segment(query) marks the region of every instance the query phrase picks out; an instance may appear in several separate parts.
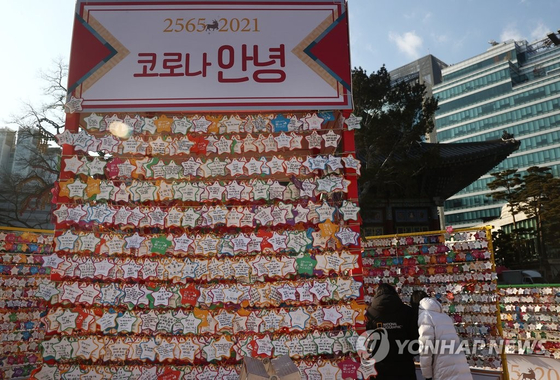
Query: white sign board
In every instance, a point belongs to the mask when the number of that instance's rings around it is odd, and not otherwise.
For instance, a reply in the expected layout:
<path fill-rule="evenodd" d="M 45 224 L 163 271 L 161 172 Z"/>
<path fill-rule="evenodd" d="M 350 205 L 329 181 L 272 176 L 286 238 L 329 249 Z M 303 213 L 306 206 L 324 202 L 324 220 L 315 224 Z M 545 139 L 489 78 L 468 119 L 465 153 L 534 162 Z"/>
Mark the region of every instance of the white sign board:
<path fill-rule="evenodd" d="M 507 363 L 510 380 L 560 380 L 560 361 L 556 359 L 535 355 L 511 355 L 507 354 Z"/>
<path fill-rule="evenodd" d="M 351 81 L 347 16 L 345 0 L 267 1 L 115 1 L 77 0 L 69 74 L 69 99 L 83 112 L 138 111 L 213 111 L 327 109 L 351 109 L 350 85 Z"/>

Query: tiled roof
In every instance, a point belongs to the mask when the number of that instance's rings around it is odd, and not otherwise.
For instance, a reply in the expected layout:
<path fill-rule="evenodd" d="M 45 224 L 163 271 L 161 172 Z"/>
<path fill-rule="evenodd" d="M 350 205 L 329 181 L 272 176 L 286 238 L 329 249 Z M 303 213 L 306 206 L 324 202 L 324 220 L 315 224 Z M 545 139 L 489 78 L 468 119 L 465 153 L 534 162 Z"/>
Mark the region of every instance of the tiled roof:
<path fill-rule="evenodd" d="M 442 199 L 447 199 L 463 189 L 491 170 L 519 148 L 521 142 L 511 139 L 509 140 L 497 140 L 480 142 L 436 144 L 422 143 L 422 150 L 426 153 L 435 149 L 441 159 L 438 163 L 425 172 L 424 190 L 428 195 Z"/>
<path fill-rule="evenodd" d="M 518 149 L 520 143 L 515 140 L 492 140 L 494 141 L 478 142 L 458 143 L 436 144 L 424 143 L 421 145 L 426 145 L 427 150 L 439 147 L 440 157 L 449 160 L 466 160 L 480 159 L 483 157 L 490 157 L 503 156 L 502 160 L 514 151 Z"/>
<path fill-rule="evenodd" d="M 419 193 L 424 194 L 432 199 L 437 198 L 444 201 L 463 189 L 491 170 L 519 148 L 520 142 L 513 139 L 507 140 L 496 140 L 481 142 L 455 143 L 420 143 L 406 153 L 407 159 L 416 159 L 420 160 L 431 155 L 432 159 L 423 162 L 424 167 L 422 171 L 417 173 L 419 180 Z M 399 152 L 393 154 L 393 160 L 405 159 Z M 380 164 L 384 161 L 385 157 L 379 156 L 375 159 Z"/>

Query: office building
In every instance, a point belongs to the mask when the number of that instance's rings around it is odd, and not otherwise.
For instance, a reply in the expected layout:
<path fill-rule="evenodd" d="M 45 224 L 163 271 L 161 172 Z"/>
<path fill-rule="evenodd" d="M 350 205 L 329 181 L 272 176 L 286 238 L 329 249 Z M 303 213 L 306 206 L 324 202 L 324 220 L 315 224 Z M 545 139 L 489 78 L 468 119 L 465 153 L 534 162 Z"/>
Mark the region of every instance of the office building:
<path fill-rule="evenodd" d="M 11 170 L 13 174 L 23 177 L 27 177 L 35 173 L 54 183 L 57 177 L 55 174 L 48 173 L 40 169 L 46 165 L 46 162 L 50 162 L 49 167 L 56 167 L 56 163 L 59 155 L 59 148 L 50 147 L 46 136 L 37 129 L 31 129 L 24 131 L 20 130 L 17 134 L 17 141 L 14 147 L 14 156 Z M 39 163 L 35 166 L 30 165 L 36 162 L 38 153 L 45 162 L 45 163 Z"/>
<path fill-rule="evenodd" d="M 390 71 L 391 82 L 394 83 L 404 81 L 408 83 L 418 82 L 424 84 L 426 87 L 426 96 L 432 96 L 432 90 L 433 86 L 440 83 L 442 79 L 442 69 L 448 66 L 447 64 L 432 55 L 428 55 L 405 65 Z M 435 137 L 435 132 L 434 132 L 426 137 L 428 141 L 434 141 Z"/>
<path fill-rule="evenodd" d="M 19 209 L 22 205 L 22 192 L 11 187 L 14 182 L 25 178 L 36 178 L 36 181 L 28 181 L 26 186 L 32 187 L 36 186 L 41 187 L 43 183 L 54 184 L 57 177 L 56 170 L 60 155 L 60 147 L 50 146 L 45 136 L 36 129 L 14 131 L 5 128 L 0 130 L 0 178 L 8 184 L 7 190 L 0 194 L 0 226 L 41 228 L 48 229 L 52 228 L 51 217 L 51 204 L 31 201 L 27 210 L 23 211 Z"/>
<path fill-rule="evenodd" d="M 555 176 L 560 176 L 560 41 L 556 34 L 552 33 L 545 38 L 531 43 L 523 41 L 492 42 L 490 48 L 482 54 L 442 69 L 442 82 L 433 87 L 433 95 L 439 99 L 439 109 L 436 113 L 436 135 L 438 143 L 471 143 L 497 140 L 510 133 L 520 144 L 519 149 L 483 176 L 445 201 L 445 224 L 457 227 L 467 227 L 482 224 L 500 216 L 503 203 L 496 202 L 486 195 L 490 193 L 487 184 L 494 179 L 489 173 L 515 168 L 522 172 L 532 166 L 549 166 Z"/>
<path fill-rule="evenodd" d="M 391 83 L 404 81 L 408 83 L 418 81 L 426 85 L 427 89 L 427 94 L 428 96 L 432 94 L 432 86 L 441 82 L 442 74 L 441 72 L 443 68 L 447 67 L 448 65 L 432 55 L 428 55 L 406 65 L 390 71 Z"/>
<path fill-rule="evenodd" d="M 16 139 L 16 131 L 5 128 L 0 128 L 0 171 L 12 172 L 11 171 L 14 159 Z"/>

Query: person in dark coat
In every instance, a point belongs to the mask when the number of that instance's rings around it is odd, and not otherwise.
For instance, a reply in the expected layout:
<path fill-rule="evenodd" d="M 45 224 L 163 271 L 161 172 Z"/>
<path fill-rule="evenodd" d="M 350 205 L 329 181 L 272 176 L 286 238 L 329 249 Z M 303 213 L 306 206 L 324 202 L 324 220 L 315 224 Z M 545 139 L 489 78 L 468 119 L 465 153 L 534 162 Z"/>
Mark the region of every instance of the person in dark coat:
<path fill-rule="evenodd" d="M 371 349 L 370 354 L 376 359 L 375 368 L 378 374 L 375 380 L 416 380 L 416 371 L 414 361 L 414 353 L 410 350 L 410 342 L 418 340 L 418 326 L 416 316 L 412 308 L 403 303 L 394 287 L 383 282 L 378 287 L 371 303 L 366 313 L 367 321 L 366 327 L 371 338 L 370 345 Z M 409 342 L 404 344 L 405 340 Z"/>

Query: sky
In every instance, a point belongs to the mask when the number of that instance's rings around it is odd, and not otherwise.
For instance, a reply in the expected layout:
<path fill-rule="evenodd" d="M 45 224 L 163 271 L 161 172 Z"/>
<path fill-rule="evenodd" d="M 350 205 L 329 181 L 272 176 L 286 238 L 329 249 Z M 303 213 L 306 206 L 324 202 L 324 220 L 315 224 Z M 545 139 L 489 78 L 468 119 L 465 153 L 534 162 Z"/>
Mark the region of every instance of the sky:
<path fill-rule="evenodd" d="M 560 30 L 560 1 L 556 0 L 348 0 L 352 67 L 361 67 L 369 73 L 376 71 L 383 65 L 390 71 L 428 54 L 432 54 L 447 64 L 454 64 L 486 51 L 491 40 L 499 42 L 511 39 L 532 41 L 545 36 L 547 32 Z M 0 0 L 0 44 L 3 54 L 0 64 L 0 127 L 11 126 L 8 122 L 12 116 L 21 114 L 25 102 L 39 106 L 44 100 L 43 89 L 47 84 L 41 78 L 41 72 L 47 72 L 54 67 L 56 61 L 68 62 L 72 34 L 75 0 Z"/>

